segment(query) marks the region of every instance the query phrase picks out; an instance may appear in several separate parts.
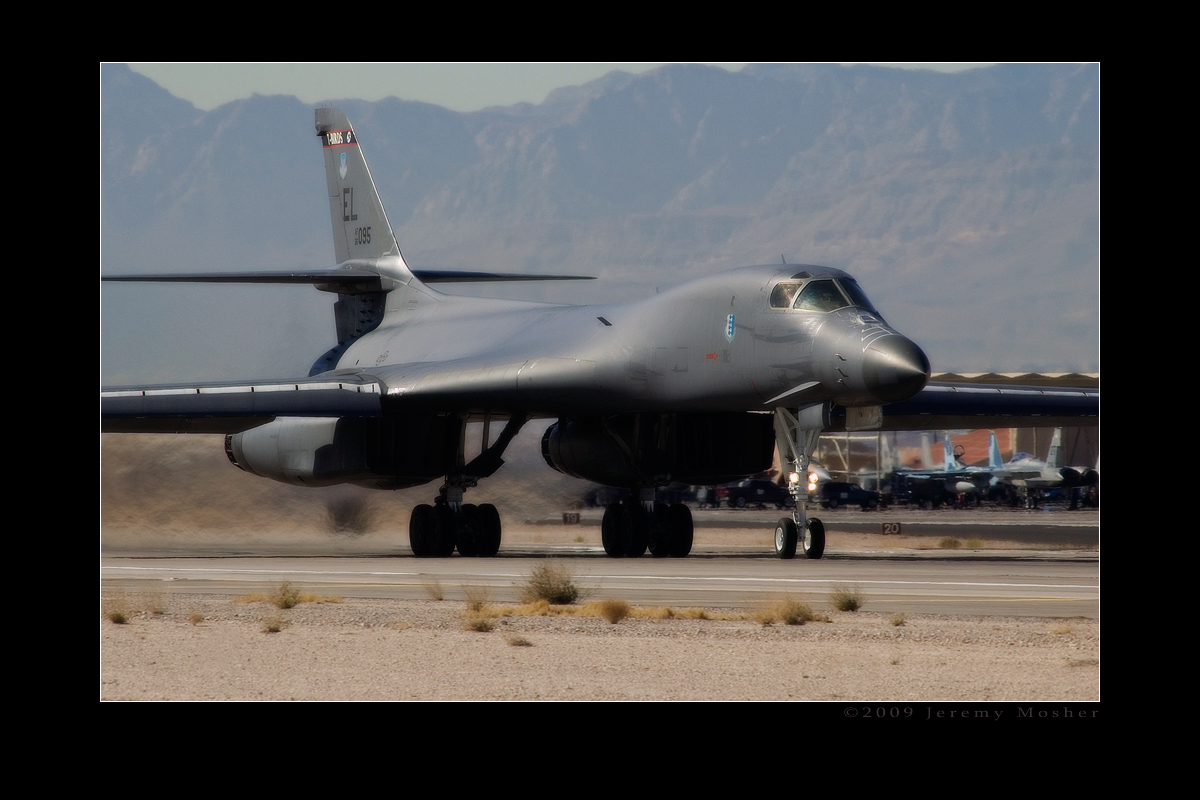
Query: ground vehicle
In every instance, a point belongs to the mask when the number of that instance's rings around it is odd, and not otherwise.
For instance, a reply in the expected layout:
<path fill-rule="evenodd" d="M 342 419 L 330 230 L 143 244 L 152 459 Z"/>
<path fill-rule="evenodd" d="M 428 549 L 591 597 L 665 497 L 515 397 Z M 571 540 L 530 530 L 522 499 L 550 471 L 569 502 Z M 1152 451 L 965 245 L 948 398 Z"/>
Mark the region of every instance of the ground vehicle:
<path fill-rule="evenodd" d="M 825 482 L 818 486 L 815 499 L 823 508 L 834 509 L 844 505 L 859 505 L 865 510 L 870 510 L 879 506 L 881 497 L 878 492 L 862 489 L 857 483 Z"/>
<path fill-rule="evenodd" d="M 763 507 L 768 504 L 773 504 L 778 508 L 792 507 L 794 501 L 787 489 L 769 480 L 757 479 L 746 480 L 720 487 L 715 490 L 717 505 L 723 500 L 729 507 L 740 508 L 751 506 Z"/>

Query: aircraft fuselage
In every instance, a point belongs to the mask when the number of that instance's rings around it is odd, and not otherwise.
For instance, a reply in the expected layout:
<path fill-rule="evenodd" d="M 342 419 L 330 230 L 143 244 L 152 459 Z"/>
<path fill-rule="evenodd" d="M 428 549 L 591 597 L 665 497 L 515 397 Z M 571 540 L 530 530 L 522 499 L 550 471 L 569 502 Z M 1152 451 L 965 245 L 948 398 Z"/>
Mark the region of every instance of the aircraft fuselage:
<path fill-rule="evenodd" d="M 929 363 L 917 346 L 888 326 L 875 310 L 849 305 L 825 312 L 772 306 L 770 296 L 775 286 L 803 272 L 806 281 L 849 279 L 842 271 L 820 267 L 785 265 L 750 267 L 719 273 L 631 303 L 602 305 L 558 305 L 443 295 L 423 287 L 391 299 L 380 326 L 351 345 L 339 361 L 339 369 L 371 372 L 382 379 L 391 408 L 472 406 L 461 410 L 520 407 L 522 398 L 537 397 L 529 413 L 561 415 L 665 410 L 726 411 L 769 410 L 778 405 L 832 401 L 844 405 L 874 405 L 907 398 L 924 387 Z"/>

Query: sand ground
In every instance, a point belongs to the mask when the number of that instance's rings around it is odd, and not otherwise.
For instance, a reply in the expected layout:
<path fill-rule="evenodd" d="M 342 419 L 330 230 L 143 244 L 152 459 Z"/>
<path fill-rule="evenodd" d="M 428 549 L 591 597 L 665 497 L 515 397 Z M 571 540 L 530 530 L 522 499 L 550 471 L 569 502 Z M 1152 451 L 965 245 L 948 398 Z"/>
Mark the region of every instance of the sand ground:
<path fill-rule="evenodd" d="M 885 613 L 823 611 L 829 621 L 765 625 L 750 612 L 743 619 L 624 619 L 614 625 L 598 617 L 490 616 L 490 630 L 474 630 L 464 602 L 346 599 L 341 602 L 307 603 L 283 611 L 267 602 L 237 602 L 229 596 L 202 595 L 154 596 L 109 594 L 101 604 L 101 700 L 814 700 L 871 701 L 934 700 L 1083 701 L 1099 699 L 1099 622 L 1082 619 L 906 616 L 901 624 Z M 126 608 L 127 623 L 114 625 L 107 616 L 114 607 Z M 729 613 L 714 608 L 711 617 Z"/>

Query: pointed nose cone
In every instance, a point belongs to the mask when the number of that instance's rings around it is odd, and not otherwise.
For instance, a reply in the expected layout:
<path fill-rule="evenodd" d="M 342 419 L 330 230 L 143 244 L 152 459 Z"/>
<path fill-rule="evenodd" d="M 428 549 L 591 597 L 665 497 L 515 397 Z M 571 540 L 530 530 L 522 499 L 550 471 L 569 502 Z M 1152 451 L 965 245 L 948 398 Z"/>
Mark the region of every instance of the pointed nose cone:
<path fill-rule="evenodd" d="M 922 350 L 910 340 L 898 334 L 890 334 L 877 339 L 868 347 L 863 364 L 863 376 L 866 387 L 882 404 L 902 401 L 911 397 L 923 389 L 930 375 L 930 364 Z"/>

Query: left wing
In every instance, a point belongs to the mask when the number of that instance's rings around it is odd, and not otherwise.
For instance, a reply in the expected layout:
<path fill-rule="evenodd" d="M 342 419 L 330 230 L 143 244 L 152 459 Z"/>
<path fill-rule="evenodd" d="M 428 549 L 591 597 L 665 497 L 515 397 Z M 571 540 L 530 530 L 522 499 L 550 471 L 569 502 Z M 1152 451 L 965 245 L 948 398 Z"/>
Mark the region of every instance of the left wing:
<path fill-rule="evenodd" d="M 292 380 L 214 383 L 147 387 L 115 387 L 101 390 L 101 432 L 139 433 L 236 433 L 267 423 L 279 416 L 332 417 L 381 416 L 381 390 L 379 382 L 370 375 L 350 374 Z"/>

